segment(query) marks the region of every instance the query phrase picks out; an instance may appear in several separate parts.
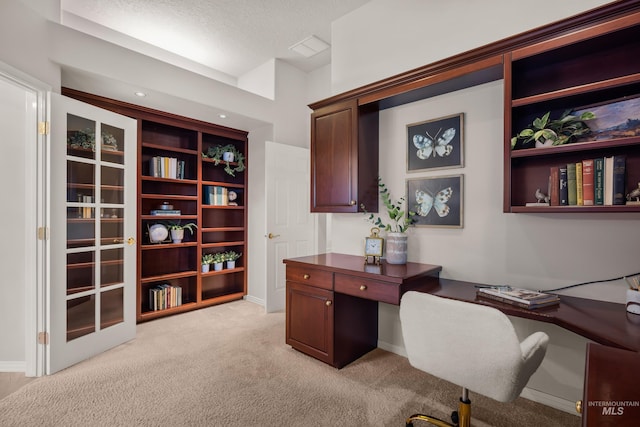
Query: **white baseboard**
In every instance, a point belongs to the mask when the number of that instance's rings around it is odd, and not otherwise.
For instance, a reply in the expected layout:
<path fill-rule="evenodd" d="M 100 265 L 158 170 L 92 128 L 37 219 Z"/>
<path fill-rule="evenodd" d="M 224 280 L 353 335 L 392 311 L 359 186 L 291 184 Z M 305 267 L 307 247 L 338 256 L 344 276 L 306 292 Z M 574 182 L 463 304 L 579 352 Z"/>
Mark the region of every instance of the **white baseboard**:
<path fill-rule="evenodd" d="M 26 362 L 24 361 L 0 361 L 0 372 L 26 372 Z"/>
<path fill-rule="evenodd" d="M 262 299 L 257 298 L 250 295 L 246 295 L 245 294 L 244 299 L 248 301 L 259 305 L 264 307 L 265 305 L 265 301 Z"/>
<path fill-rule="evenodd" d="M 575 409 L 575 402 L 566 400 L 543 392 L 525 387 L 521 394 L 522 397 L 535 402 L 578 416 L 578 415 Z M 382 349 L 404 357 L 407 357 L 404 347 L 399 346 L 380 341 L 378 341 L 378 347 Z"/>

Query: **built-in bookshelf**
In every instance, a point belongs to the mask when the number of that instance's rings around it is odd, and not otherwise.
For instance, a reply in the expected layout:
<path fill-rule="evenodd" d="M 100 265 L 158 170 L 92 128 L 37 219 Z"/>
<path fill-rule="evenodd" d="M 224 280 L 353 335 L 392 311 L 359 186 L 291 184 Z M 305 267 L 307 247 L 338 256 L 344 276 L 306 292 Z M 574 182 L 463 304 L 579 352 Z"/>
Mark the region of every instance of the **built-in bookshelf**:
<path fill-rule="evenodd" d="M 604 122 L 594 127 L 597 119 L 585 122 L 593 132 L 570 143 L 556 146 L 535 148 L 533 142 L 526 147 L 511 147 L 511 138 L 548 112 L 551 119 L 557 119 L 567 110 L 576 113 L 599 110 L 608 105 L 622 105 L 640 97 L 640 57 L 628 53 L 640 51 L 640 12 L 635 12 L 580 28 L 506 53 L 504 63 L 505 94 L 505 172 L 504 212 L 639 212 L 640 205 L 626 200 L 626 195 L 638 187 L 640 180 L 640 123 L 625 123 L 629 117 L 620 117 L 616 128 L 606 128 Z M 624 159 L 623 186 L 623 200 L 617 203 L 587 204 L 534 204 L 537 188 L 548 194 L 555 190 L 555 181 L 548 187 L 554 168 L 564 168 L 587 161 L 607 158 Z M 611 180 L 603 185 L 612 185 Z"/>
<path fill-rule="evenodd" d="M 247 132 L 142 107 L 65 88 L 62 94 L 138 119 L 138 185 L 137 318 L 139 322 L 239 299 L 246 295 L 247 283 Z M 233 252 L 241 254 L 233 268 L 204 272 L 201 263 L 203 254 Z M 242 156 L 230 161 L 209 158 L 210 149 L 231 146 Z M 174 242 L 171 237 L 171 226 L 193 224 L 190 231 L 186 228 L 181 242 Z M 214 188 L 219 194 L 210 194 Z"/>

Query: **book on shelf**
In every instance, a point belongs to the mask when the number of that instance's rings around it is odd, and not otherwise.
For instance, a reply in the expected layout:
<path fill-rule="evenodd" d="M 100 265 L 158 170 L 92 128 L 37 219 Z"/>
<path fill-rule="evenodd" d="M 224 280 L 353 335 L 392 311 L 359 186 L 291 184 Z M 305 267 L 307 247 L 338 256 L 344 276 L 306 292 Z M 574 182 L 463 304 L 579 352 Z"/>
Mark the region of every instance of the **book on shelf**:
<path fill-rule="evenodd" d="M 604 205 L 613 205 L 613 156 L 609 156 L 604 158 Z"/>
<path fill-rule="evenodd" d="M 560 205 L 559 184 L 559 167 L 555 166 L 550 168 L 549 196 L 549 206 L 556 206 Z"/>
<path fill-rule="evenodd" d="M 203 203 L 207 205 L 222 206 L 226 206 L 229 204 L 228 197 L 228 190 L 226 187 L 218 186 L 213 186 L 207 185 L 203 187 L 203 194 L 204 198 Z"/>
<path fill-rule="evenodd" d="M 582 162 L 575 162 L 576 174 L 576 201 L 578 206 L 584 206 L 583 191 L 583 171 Z"/>
<path fill-rule="evenodd" d="M 582 165 L 583 203 L 584 206 L 594 206 L 594 159 L 586 159 L 582 161 Z"/>
<path fill-rule="evenodd" d="M 174 158 L 159 156 L 154 156 L 149 161 L 149 176 L 161 178 L 184 179 L 185 171 L 185 161 Z"/>
<path fill-rule="evenodd" d="M 149 309 L 152 311 L 162 310 L 175 307 L 182 305 L 182 288 L 179 286 L 175 286 L 168 284 L 162 284 L 149 289 Z"/>
<path fill-rule="evenodd" d="M 162 209 L 160 210 L 151 210 L 150 213 L 151 215 L 160 216 L 172 216 L 181 215 L 181 210 L 168 210 Z"/>
<path fill-rule="evenodd" d="M 625 205 L 626 203 L 625 183 L 626 165 L 626 160 L 625 156 L 621 155 L 613 156 L 613 172 L 612 187 L 613 205 Z"/>
<path fill-rule="evenodd" d="M 560 299 L 557 295 L 519 288 L 515 288 L 510 286 L 499 286 L 497 287 L 483 287 L 477 289 L 477 295 L 488 299 L 501 302 L 528 309 L 532 309 L 550 306 L 560 303 Z"/>
<path fill-rule="evenodd" d="M 576 176 L 576 163 L 567 163 L 567 178 L 568 200 L 568 204 L 572 206 L 577 205 L 577 192 L 576 185 L 577 187 Z"/>
<path fill-rule="evenodd" d="M 566 165 L 559 167 L 559 202 L 561 206 L 565 206 L 569 204 L 568 199 L 568 192 L 567 173 L 567 169 Z"/>
<path fill-rule="evenodd" d="M 604 205 L 604 158 L 595 158 L 594 161 L 594 205 Z"/>

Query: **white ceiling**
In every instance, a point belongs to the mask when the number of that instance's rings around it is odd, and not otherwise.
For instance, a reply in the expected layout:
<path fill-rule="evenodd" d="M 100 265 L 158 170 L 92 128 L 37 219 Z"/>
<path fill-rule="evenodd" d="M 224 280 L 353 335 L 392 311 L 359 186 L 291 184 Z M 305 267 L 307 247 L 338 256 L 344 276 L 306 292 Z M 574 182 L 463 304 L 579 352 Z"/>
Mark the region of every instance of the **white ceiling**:
<path fill-rule="evenodd" d="M 314 35 L 326 42 L 331 44 L 331 22 L 368 2 L 370 0 L 61 0 L 62 23 L 73 28 L 130 48 L 134 39 L 135 50 L 156 58 L 162 50 L 187 59 L 187 63 L 222 73 L 233 80 L 273 58 L 281 59 L 306 72 L 330 63 L 330 51 L 326 51 L 309 58 L 305 58 L 289 50 L 289 47 L 309 36 Z"/>

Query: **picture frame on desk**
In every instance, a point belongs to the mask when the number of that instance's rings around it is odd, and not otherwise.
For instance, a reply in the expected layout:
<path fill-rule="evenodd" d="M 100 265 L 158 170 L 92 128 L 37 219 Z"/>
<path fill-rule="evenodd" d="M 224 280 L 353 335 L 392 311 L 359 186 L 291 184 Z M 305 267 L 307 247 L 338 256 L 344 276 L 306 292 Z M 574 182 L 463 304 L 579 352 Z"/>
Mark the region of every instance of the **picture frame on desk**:
<path fill-rule="evenodd" d="M 416 213 L 413 217 L 415 219 L 414 226 L 419 227 L 463 228 L 463 174 L 455 175 L 407 179 L 407 209 Z"/>
<path fill-rule="evenodd" d="M 415 123 L 407 124 L 407 171 L 411 172 L 449 168 L 464 167 L 464 113 L 452 115 Z"/>

